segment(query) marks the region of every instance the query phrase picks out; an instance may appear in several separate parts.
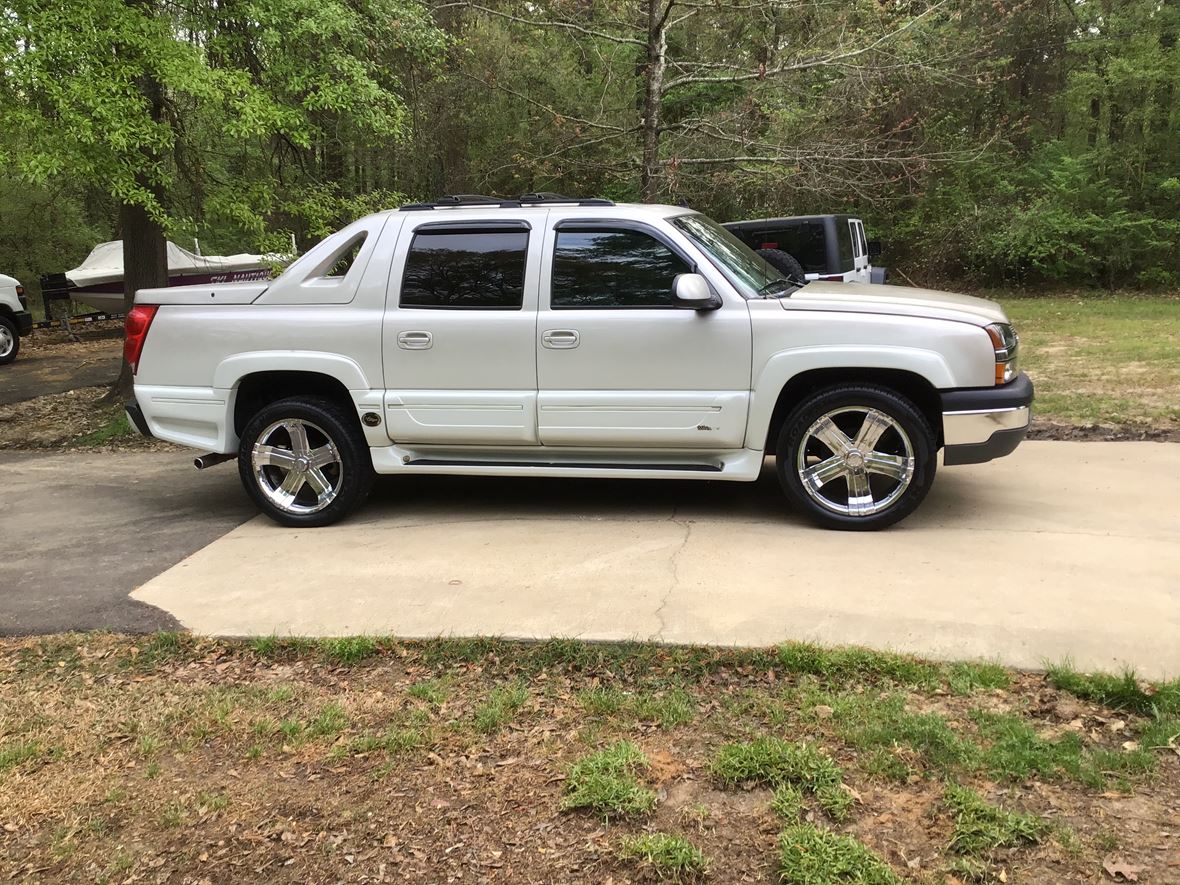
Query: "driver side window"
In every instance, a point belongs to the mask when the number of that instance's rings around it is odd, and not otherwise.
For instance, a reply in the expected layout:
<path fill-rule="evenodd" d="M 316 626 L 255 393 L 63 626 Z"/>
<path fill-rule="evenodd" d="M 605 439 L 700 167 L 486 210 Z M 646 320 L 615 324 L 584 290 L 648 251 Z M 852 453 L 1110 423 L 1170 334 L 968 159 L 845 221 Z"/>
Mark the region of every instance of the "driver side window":
<path fill-rule="evenodd" d="M 671 293 L 674 277 L 691 270 L 687 263 L 657 239 L 640 231 L 622 230 L 592 230 L 562 229 L 557 232 L 551 281 L 551 309 L 638 308 L 672 308 Z"/>

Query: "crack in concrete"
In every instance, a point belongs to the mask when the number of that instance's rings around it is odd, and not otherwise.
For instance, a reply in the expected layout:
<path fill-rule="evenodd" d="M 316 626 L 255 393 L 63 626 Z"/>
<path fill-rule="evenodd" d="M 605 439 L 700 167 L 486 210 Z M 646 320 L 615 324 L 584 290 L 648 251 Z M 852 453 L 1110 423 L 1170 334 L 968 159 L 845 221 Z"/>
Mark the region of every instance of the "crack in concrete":
<path fill-rule="evenodd" d="M 669 560 L 671 571 L 671 582 L 653 614 L 659 625 L 657 633 L 651 638 L 655 641 L 662 641 L 664 632 L 667 626 L 664 613 L 672 594 L 679 586 L 678 559 L 688 544 L 692 531 L 692 521 L 678 521 L 676 517 L 679 508 L 675 506 L 672 513 L 667 521 L 680 526 L 684 529 L 684 536 L 680 544 L 672 554 Z"/>

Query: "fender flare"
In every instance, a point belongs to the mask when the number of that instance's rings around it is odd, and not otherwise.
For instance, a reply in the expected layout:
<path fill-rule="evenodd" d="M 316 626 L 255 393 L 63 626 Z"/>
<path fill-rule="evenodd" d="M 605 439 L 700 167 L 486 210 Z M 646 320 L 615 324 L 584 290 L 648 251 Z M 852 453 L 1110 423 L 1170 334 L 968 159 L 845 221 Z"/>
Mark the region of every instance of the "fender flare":
<path fill-rule="evenodd" d="M 234 389 L 246 376 L 261 372 L 276 371 L 308 372 L 329 376 L 340 382 L 349 390 L 369 390 L 371 386 L 359 364 L 350 358 L 334 353 L 310 351 L 272 351 L 239 353 L 222 361 L 214 371 L 214 387 L 218 389 Z"/>
<path fill-rule="evenodd" d="M 824 345 L 787 350 L 775 354 L 766 361 L 753 387 L 747 433 L 747 447 L 762 448 L 780 395 L 791 380 L 808 371 L 830 369 L 865 372 L 866 377 L 879 370 L 902 371 L 921 377 L 936 390 L 956 388 L 953 374 L 945 359 L 936 351 L 917 348 L 883 345 Z"/>

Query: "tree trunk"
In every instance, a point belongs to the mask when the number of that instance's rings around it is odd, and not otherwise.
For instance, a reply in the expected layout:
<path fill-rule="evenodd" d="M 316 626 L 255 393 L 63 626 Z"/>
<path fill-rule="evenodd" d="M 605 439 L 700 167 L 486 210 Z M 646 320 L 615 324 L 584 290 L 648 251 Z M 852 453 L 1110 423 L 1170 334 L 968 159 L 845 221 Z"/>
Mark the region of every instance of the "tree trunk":
<path fill-rule="evenodd" d="M 142 206 L 125 203 L 120 205 L 120 224 L 122 239 L 124 274 L 124 313 L 131 309 L 135 294 L 139 289 L 166 286 L 168 282 L 166 239 L 163 227 Z M 160 122 L 165 117 L 162 85 L 146 72 L 139 79 L 139 88 L 147 99 L 153 121 Z M 124 360 L 119 374 L 105 400 L 113 402 L 123 402 L 131 398 L 133 390 L 133 377 L 129 366 Z M 137 173 L 138 183 L 150 191 L 159 203 L 163 200 L 163 189 L 142 173 Z M 145 152 L 144 162 L 145 168 L 152 159 Z"/>
<path fill-rule="evenodd" d="M 664 0 L 648 0 L 647 61 L 644 73 L 645 89 L 642 117 L 643 141 L 641 189 L 643 202 L 653 203 L 659 199 L 661 171 L 660 162 L 660 129 L 663 80 L 666 66 L 666 17 L 662 8 Z"/>

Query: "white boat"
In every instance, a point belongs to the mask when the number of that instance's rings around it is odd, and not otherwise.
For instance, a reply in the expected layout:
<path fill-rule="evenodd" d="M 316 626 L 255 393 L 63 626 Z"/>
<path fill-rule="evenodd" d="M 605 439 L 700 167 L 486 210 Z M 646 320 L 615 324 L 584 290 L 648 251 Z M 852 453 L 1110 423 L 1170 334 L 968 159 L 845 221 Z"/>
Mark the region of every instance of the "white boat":
<path fill-rule="evenodd" d="M 270 278 L 272 265 L 284 262 L 283 257 L 243 253 L 227 256 L 204 256 L 193 253 L 169 241 L 167 245 L 168 286 L 265 280 Z M 80 266 L 65 272 L 70 299 L 102 311 L 113 313 L 122 312 L 124 304 L 124 285 L 123 245 L 121 239 L 96 245 Z"/>

